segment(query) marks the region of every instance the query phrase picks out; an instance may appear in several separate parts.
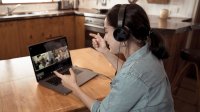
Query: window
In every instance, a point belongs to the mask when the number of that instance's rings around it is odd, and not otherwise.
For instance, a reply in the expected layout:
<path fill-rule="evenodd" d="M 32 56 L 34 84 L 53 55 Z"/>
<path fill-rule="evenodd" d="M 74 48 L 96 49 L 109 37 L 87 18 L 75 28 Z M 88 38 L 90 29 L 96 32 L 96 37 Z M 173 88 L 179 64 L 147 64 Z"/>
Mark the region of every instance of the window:
<path fill-rule="evenodd" d="M 57 0 L 1 0 L 3 4 L 4 3 L 32 3 L 45 2 L 52 2 Z"/>

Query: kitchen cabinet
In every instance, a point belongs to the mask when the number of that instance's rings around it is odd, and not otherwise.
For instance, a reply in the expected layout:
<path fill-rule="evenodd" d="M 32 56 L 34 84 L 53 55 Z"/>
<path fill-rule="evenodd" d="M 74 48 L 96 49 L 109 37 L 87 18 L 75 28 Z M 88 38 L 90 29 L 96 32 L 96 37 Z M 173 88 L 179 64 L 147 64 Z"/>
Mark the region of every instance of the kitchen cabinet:
<path fill-rule="evenodd" d="M 19 22 L 18 26 L 19 24 L 19 32 L 20 44 L 20 48 L 21 56 L 25 56 L 28 55 L 28 46 L 32 44 L 34 44 L 40 42 L 44 40 L 43 36 L 45 36 L 44 28 L 45 19 L 32 19 L 28 20 L 18 21 Z"/>
<path fill-rule="evenodd" d="M 173 31 L 167 30 L 160 30 L 159 29 L 155 30 L 155 31 L 159 32 L 162 36 L 165 42 L 167 49 L 169 53 L 169 58 L 168 58 L 164 60 L 163 59 L 165 69 L 167 74 L 170 81 L 171 82 L 172 82 L 174 78 L 176 73 L 179 66 L 182 62 L 181 58 L 180 57 L 180 53 L 181 49 L 185 48 L 186 43 L 187 39 L 187 36 L 189 32 L 187 31 L 182 32 L 180 33 L 176 33 L 176 32 L 172 30 Z"/>
<path fill-rule="evenodd" d="M 85 25 L 84 27 L 85 17 L 83 16 L 75 16 L 75 34 L 76 40 L 75 44 L 76 48 L 84 48 L 85 46 Z"/>
<path fill-rule="evenodd" d="M 195 49 L 200 49 L 200 2 L 199 0 L 198 5 L 196 9 L 196 13 L 194 19 L 193 17 L 194 21 L 193 19 L 195 25 L 197 25 L 197 27 L 195 30 L 194 28 L 192 34 L 191 39 L 191 43 L 190 48 Z"/>
<path fill-rule="evenodd" d="M 7 22 L 0 22 L 0 59 L 7 59 L 20 56 L 19 42 L 18 31 L 17 21 L 11 21 Z"/>
<path fill-rule="evenodd" d="M 63 22 L 64 20 L 62 16 L 58 17 L 56 17 L 44 18 L 44 23 L 43 21 L 44 30 L 43 28 L 44 32 L 44 38 L 47 39 L 55 37 L 62 35 L 63 35 L 62 29 L 64 28 L 62 27 L 68 27 L 64 25 Z"/>
<path fill-rule="evenodd" d="M 20 39 L 21 56 L 25 56 L 28 55 L 28 47 L 29 45 L 44 41 L 50 39 L 60 36 L 66 36 L 68 40 L 69 45 L 69 49 L 74 49 L 74 21 L 73 16 L 61 16 L 57 17 L 43 18 L 31 19 L 27 20 L 19 21 L 19 27 L 20 31 L 19 35 Z"/>
<path fill-rule="evenodd" d="M 56 17 L 46 18 L 44 22 L 43 21 L 44 25 L 44 28 L 43 37 L 45 40 L 54 38 L 60 36 L 64 36 L 66 37 L 68 41 L 68 45 L 69 49 L 73 49 L 75 48 L 75 44 L 74 29 L 74 16 L 58 16 L 60 17 Z"/>
<path fill-rule="evenodd" d="M 64 16 L 63 19 L 64 19 L 63 23 L 62 27 L 63 25 L 62 30 L 62 34 L 67 37 L 69 49 L 75 49 L 76 48 L 75 45 L 76 38 L 75 35 L 75 19 L 74 21 L 75 16 Z"/>
<path fill-rule="evenodd" d="M 54 38 L 58 36 L 66 36 L 69 45 L 69 49 L 74 49 L 75 47 L 74 25 L 74 16 L 56 16 L 54 17 L 37 18 L 31 19 L 27 19 L 14 21 L 4 22 L 0 22 L 0 59 L 6 59 L 29 55 L 28 48 L 30 45 L 45 41 L 46 40 Z"/>

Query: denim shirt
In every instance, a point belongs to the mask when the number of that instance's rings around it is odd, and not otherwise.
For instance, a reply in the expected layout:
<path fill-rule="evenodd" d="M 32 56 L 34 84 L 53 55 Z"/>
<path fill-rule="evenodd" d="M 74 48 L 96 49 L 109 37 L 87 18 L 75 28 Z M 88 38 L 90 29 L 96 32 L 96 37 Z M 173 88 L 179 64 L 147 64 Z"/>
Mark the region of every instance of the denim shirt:
<path fill-rule="evenodd" d="M 108 96 L 102 101 L 95 101 L 91 107 L 90 110 L 93 112 L 174 112 L 174 107 L 171 92 L 170 84 L 165 71 L 162 61 L 157 59 L 151 52 L 148 48 L 147 44 L 141 48 L 130 56 L 123 65 L 121 69 L 117 74 L 115 78 L 112 80 L 111 85 L 111 90 Z"/>

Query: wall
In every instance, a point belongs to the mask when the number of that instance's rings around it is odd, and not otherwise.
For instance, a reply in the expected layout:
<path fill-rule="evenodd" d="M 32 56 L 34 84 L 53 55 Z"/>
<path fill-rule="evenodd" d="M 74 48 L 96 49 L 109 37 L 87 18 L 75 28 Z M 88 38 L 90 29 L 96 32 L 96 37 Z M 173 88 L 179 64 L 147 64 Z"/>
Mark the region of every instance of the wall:
<path fill-rule="evenodd" d="M 139 0 L 138 4 L 139 4 L 146 10 L 148 14 L 155 15 L 159 15 L 160 10 L 164 8 L 168 9 L 170 12 L 170 16 L 173 17 L 186 17 L 191 18 L 193 15 L 193 11 L 195 6 L 195 2 L 196 4 L 197 0 L 170 0 L 170 3 L 166 5 L 162 5 L 152 4 L 147 3 L 146 0 Z"/>
<path fill-rule="evenodd" d="M 103 8 L 108 9 L 115 5 L 116 4 L 127 4 L 128 2 L 128 0 L 106 0 L 107 2 L 108 3 L 104 6 L 105 5 L 101 5 L 103 4 L 100 2 L 104 0 L 78 0 L 80 1 L 79 8 L 91 8 L 98 9 Z"/>
<path fill-rule="evenodd" d="M 151 4 L 147 3 L 147 0 L 138 0 L 137 4 L 141 5 L 146 11 L 149 15 L 159 15 L 161 9 L 168 9 L 170 12 L 170 17 L 182 17 L 191 18 L 193 15 L 194 9 L 196 4 L 198 0 L 170 0 L 170 3 L 165 5 L 159 4 Z M 128 0 L 79 0 L 80 2 L 79 8 L 94 8 L 98 9 L 103 8 L 109 9 L 110 8 L 116 4 L 127 4 L 128 2 Z M 16 12 L 20 12 L 24 11 L 25 12 L 36 11 L 53 10 L 57 10 L 58 5 L 56 4 L 58 3 L 47 3 L 45 4 L 23 4 L 14 11 Z M 0 5 L 0 14 L 2 13 L 6 13 L 7 10 L 6 7 L 13 7 L 13 5 Z M 102 5 L 101 1 L 107 1 L 107 3 L 106 5 Z"/>
<path fill-rule="evenodd" d="M 160 10 L 166 8 L 164 9 L 168 9 L 170 12 L 170 17 L 184 17 L 191 18 L 193 16 L 193 12 L 195 4 L 198 1 L 196 0 L 170 0 L 170 3 L 165 5 L 161 4 L 153 4 L 147 3 L 147 0 L 138 0 L 137 4 L 141 5 L 149 15 L 158 15 L 160 14 Z M 106 9 L 111 7 L 115 5 L 116 4 L 120 3 L 124 4 L 128 3 L 128 0 L 107 0 L 107 4 L 106 6 L 102 6 L 101 1 L 103 0 L 80 0 L 80 8 L 106 8 Z"/>

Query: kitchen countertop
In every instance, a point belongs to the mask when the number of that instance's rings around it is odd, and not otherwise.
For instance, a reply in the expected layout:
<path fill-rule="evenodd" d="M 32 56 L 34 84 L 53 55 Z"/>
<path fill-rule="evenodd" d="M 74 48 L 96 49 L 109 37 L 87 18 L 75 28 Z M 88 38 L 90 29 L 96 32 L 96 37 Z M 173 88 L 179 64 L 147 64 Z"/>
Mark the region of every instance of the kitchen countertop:
<path fill-rule="evenodd" d="M 148 18 L 149 16 L 150 23 L 152 28 L 155 29 L 164 30 L 175 31 L 177 33 L 188 31 L 192 28 L 191 27 L 192 23 L 190 22 L 182 22 L 189 19 L 187 18 L 179 18 L 175 17 L 166 19 L 160 19 L 159 16 L 157 16 L 149 15 Z"/>
<path fill-rule="evenodd" d="M 21 12 L 13 13 L 13 15 L 9 15 L 3 14 L 0 13 L 0 22 L 14 20 L 18 20 L 29 19 L 33 18 L 48 17 L 60 16 L 65 15 L 78 15 L 90 17 L 94 17 L 104 19 L 106 17 L 105 14 L 99 14 L 99 12 L 97 10 L 93 9 L 82 9 L 78 10 L 60 10 L 46 11 L 30 12 Z"/>
<path fill-rule="evenodd" d="M 106 15 L 104 14 L 99 14 L 99 11 L 98 11 L 94 9 L 80 9 L 78 10 L 70 10 L 52 11 L 47 11 L 35 12 L 21 13 L 17 13 L 10 16 L 2 16 L 2 14 L 0 14 L 0 22 L 9 21 L 18 20 L 29 19 L 45 17 L 53 17 L 57 16 L 72 15 L 80 15 L 90 17 L 100 18 L 104 19 Z M 177 33 L 187 31 L 191 29 L 192 23 L 188 22 L 182 22 L 184 21 L 188 19 L 189 18 L 181 18 L 173 17 L 163 20 L 161 19 L 157 16 L 149 15 L 150 22 L 153 29 L 166 30 L 174 31 Z"/>
<path fill-rule="evenodd" d="M 18 20 L 31 19 L 35 18 L 48 17 L 60 16 L 65 15 L 73 15 L 74 13 L 74 11 L 72 10 L 67 10 L 65 11 L 46 11 L 30 12 L 23 12 L 25 13 L 21 12 L 12 14 L 14 15 L 3 16 L 3 14 L 0 14 L 0 22 L 9 21 Z"/>

